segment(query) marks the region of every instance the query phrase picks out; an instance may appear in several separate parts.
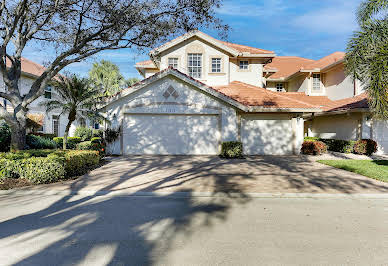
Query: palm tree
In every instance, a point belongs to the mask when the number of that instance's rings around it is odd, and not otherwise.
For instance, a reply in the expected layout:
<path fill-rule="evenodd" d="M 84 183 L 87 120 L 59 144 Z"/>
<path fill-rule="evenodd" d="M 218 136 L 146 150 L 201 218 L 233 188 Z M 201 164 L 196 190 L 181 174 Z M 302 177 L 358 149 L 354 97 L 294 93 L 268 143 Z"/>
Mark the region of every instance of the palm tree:
<path fill-rule="evenodd" d="M 363 84 L 368 94 L 370 108 L 377 118 L 388 119 L 388 26 L 388 0 L 367 0 L 360 4 L 357 14 L 357 18 L 360 30 L 354 33 L 347 46 L 346 65 L 347 73 L 351 75 L 354 79 L 360 80 Z"/>
<path fill-rule="evenodd" d="M 65 129 L 63 144 L 63 149 L 66 149 L 68 133 L 72 123 L 77 119 L 81 118 L 83 119 L 87 118 L 101 119 L 102 117 L 96 107 L 99 100 L 97 96 L 101 90 L 91 87 L 88 79 L 80 78 L 75 75 L 65 77 L 61 76 L 58 80 L 54 82 L 53 86 L 58 95 L 53 99 L 43 102 L 42 105 L 46 107 L 46 112 L 49 112 L 53 110 L 61 110 L 61 114 L 68 114 L 68 122 Z"/>

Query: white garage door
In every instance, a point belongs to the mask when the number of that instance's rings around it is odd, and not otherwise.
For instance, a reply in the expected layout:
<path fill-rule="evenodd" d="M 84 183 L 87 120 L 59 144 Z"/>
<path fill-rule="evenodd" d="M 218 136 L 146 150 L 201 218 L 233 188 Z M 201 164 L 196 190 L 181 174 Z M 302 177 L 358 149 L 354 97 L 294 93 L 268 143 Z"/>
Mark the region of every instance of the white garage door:
<path fill-rule="evenodd" d="M 286 117 L 278 117 L 281 119 L 275 119 L 270 117 L 266 118 L 262 116 L 249 115 L 242 117 L 241 132 L 241 136 L 243 144 L 244 153 L 248 155 L 279 155 L 292 154 L 293 150 L 293 133 L 291 121 Z"/>
<path fill-rule="evenodd" d="M 124 154 L 139 154 L 188 155 L 213 155 L 219 153 L 219 146 L 220 134 L 218 124 L 218 115 L 165 115 L 143 114 L 129 114 L 125 115 L 123 133 Z"/>

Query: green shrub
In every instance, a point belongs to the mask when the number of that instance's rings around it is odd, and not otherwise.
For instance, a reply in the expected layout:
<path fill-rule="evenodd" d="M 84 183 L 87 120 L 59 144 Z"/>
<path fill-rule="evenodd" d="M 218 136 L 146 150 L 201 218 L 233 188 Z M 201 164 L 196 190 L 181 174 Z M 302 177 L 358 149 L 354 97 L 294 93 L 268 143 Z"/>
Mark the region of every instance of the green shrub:
<path fill-rule="evenodd" d="M 48 138 L 46 138 L 34 135 L 27 135 L 26 138 L 26 142 L 27 146 L 31 149 L 56 149 L 57 147 L 57 146 L 56 142 Z"/>
<path fill-rule="evenodd" d="M 311 155 L 319 155 L 327 152 L 327 148 L 326 144 L 320 141 L 304 141 L 301 148 L 301 152 L 302 154 Z"/>
<path fill-rule="evenodd" d="M 0 153 L 0 178 L 25 178 L 35 183 L 47 183 L 54 182 L 65 177 L 70 177 L 86 173 L 88 169 L 98 164 L 100 159 L 99 153 L 96 151 L 53 151 L 42 150 L 30 152 Z"/>
<path fill-rule="evenodd" d="M 370 139 L 364 139 L 357 141 L 354 145 L 354 153 L 359 154 L 366 155 L 370 155 L 376 152 L 377 150 L 377 144 L 374 140 Z"/>
<path fill-rule="evenodd" d="M 353 148 L 355 141 L 349 140 L 328 139 L 326 139 L 314 137 L 306 137 L 305 136 L 304 141 L 320 141 L 326 144 L 327 148 L 327 150 L 336 152 L 347 153 L 351 153 L 353 152 Z"/>
<path fill-rule="evenodd" d="M 85 174 L 89 168 L 98 164 L 100 160 L 99 152 L 95 151 L 70 151 L 65 154 L 65 167 L 66 173 L 68 177 L 80 175 Z"/>
<path fill-rule="evenodd" d="M 0 122 L 0 152 L 8 152 L 10 148 L 11 136 L 11 132 L 9 126 L 4 122 Z"/>
<path fill-rule="evenodd" d="M 96 139 L 93 141 L 88 141 L 82 142 L 77 145 L 77 149 L 80 150 L 91 150 L 98 151 L 101 157 L 105 155 L 105 145 L 98 140 Z"/>
<path fill-rule="evenodd" d="M 66 174 L 63 161 L 62 162 L 59 158 L 47 156 L 49 157 L 32 157 L 27 159 L 23 159 L 23 166 L 20 170 L 20 177 L 27 179 L 32 182 L 37 184 L 46 183 L 52 183 L 64 178 Z"/>
<path fill-rule="evenodd" d="M 93 130 L 91 128 L 85 127 L 78 127 L 75 129 L 74 136 L 76 137 L 80 137 L 80 138 L 82 142 L 85 141 L 90 140 L 93 136 Z"/>
<path fill-rule="evenodd" d="M 81 138 L 79 137 L 68 137 L 67 140 L 67 148 L 70 149 L 75 149 L 77 144 L 81 142 Z M 58 148 L 62 148 L 63 146 L 63 137 L 56 137 L 53 139 L 56 143 Z"/>
<path fill-rule="evenodd" d="M 317 137 L 304 137 L 304 141 L 318 141 L 321 140 Z"/>
<path fill-rule="evenodd" d="M 103 139 L 100 137 L 93 137 L 90 141 L 93 143 L 97 143 L 102 144 L 103 143 Z"/>
<path fill-rule="evenodd" d="M 103 138 L 103 130 L 99 129 L 93 129 L 93 131 L 92 138 L 99 137 L 99 138 Z"/>
<path fill-rule="evenodd" d="M 241 142 L 235 141 L 229 141 L 227 142 L 223 142 L 221 146 L 221 150 L 220 157 L 225 158 L 242 158 L 243 156 L 243 146 Z"/>
<path fill-rule="evenodd" d="M 57 136 L 55 134 L 47 133 L 37 132 L 33 132 L 29 134 L 33 135 L 38 136 L 50 139 L 52 140 L 52 139 Z"/>

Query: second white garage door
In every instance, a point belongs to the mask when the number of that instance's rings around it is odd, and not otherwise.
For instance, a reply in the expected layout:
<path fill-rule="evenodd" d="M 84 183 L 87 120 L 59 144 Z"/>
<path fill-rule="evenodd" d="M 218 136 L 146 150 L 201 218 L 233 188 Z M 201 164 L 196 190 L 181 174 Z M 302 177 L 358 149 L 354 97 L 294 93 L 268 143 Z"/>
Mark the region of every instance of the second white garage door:
<path fill-rule="evenodd" d="M 220 134 L 218 123 L 218 115 L 165 115 L 143 114 L 126 114 L 123 126 L 123 146 L 124 154 L 151 154 L 174 155 L 214 155 L 219 153 Z"/>
<path fill-rule="evenodd" d="M 245 155 L 283 155 L 292 154 L 293 150 L 293 133 L 291 120 L 285 116 L 279 116 L 275 119 L 272 117 L 264 117 L 260 115 L 248 115 L 242 117 L 241 132 L 241 136 Z"/>

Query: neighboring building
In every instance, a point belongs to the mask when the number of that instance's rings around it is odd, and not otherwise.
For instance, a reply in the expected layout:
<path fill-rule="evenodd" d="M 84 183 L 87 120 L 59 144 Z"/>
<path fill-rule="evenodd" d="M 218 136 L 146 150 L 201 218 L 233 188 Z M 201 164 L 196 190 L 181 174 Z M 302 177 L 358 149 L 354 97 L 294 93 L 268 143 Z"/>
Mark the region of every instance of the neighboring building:
<path fill-rule="evenodd" d="M 46 100 L 57 97 L 55 90 L 49 85 L 45 90 L 44 95 L 37 99 L 28 106 L 29 112 L 28 116 L 41 125 L 40 129 L 36 129 L 37 132 L 50 134 L 54 134 L 57 136 L 63 136 L 67 122 L 67 114 L 60 114 L 60 111 L 53 111 L 46 114 L 45 107 L 40 104 Z M 42 66 L 25 58 L 21 58 L 21 68 L 22 72 L 19 87 L 22 95 L 27 94 L 35 80 L 44 72 L 45 68 Z M 13 106 L 6 100 L 1 97 L 1 104 L 7 108 L 8 112 L 13 112 Z M 4 83 L 2 75 L 0 73 L 0 91 L 5 91 L 6 87 Z M 70 130 L 70 135 L 72 135 L 76 126 L 80 121 L 75 121 Z M 88 124 L 88 121 L 84 122 Z"/>
<path fill-rule="evenodd" d="M 218 154 L 222 141 L 242 141 L 245 154 L 298 154 L 305 135 L 345 139 L 371 138 L 371 134 L 379 143 L 380 152 L 387 151 L 387 122 L 371 124 L 366 96 L 361 87 L 344 74 L 344 53 L 338 52 L 316 61 L 298 57 L 276 57 L 275 52 L 217 40 L 199 31 L 192 31 L 169 42 L 150 52 L 150 60 L 138 63 L 134 66 L 145 79 L 111 98 L 105 107 L 108 118 L 117 126 L 121 125 L 123 134 L 113 147 L 115 153 L 122 154 Z"/>

